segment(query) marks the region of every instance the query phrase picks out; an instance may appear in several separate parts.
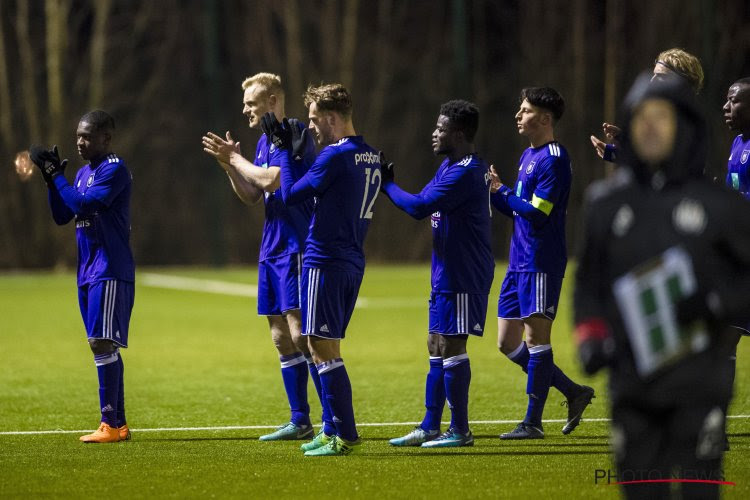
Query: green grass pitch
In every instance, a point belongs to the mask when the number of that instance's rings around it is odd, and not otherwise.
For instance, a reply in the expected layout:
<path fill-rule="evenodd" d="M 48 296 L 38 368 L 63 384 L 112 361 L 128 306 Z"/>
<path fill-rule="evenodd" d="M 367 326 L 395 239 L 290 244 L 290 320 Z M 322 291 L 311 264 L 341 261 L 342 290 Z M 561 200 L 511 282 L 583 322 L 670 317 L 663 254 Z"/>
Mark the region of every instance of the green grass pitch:
<path fill-rule="evenodd" d="M 140 278 L 130 332 L 130 347 L 124 354 L 128 419 L 133 432 L 133 441 L 107 445 L 83 445 L 74 430 L 93 429 L 99 423 L 96 374 L 80 320 L 73 274 L 0 274 L 0 498 L 75 497 L 141 498 L 145 497 L 356 498 L 550 498 L 616 498 L 619 488 L 594 479 L 597 470 L 613 470 L 608 443 L 608 422 L 585 420 L 571 436 L 561 435 L 562 422 L 545 422 L 545 441 L 502 443 L 497 436 L 523 417 L 526 402 L 524 373 L 496 351 L 495 303 L 505 267 L 497 265 L 484 338 L 469 339 L 472 379 L 469 410 L 476 441 L 475 447 L 446 450 L 403 449 L 390 447 L 387 439 L 406 433 L 423 415 L 423 383 L 428 366 L 426 348 L 426 300 L 429 290 L 429 266 L 368 266 L 361 292 L 362 306 L 356 310 L 341 349 L 352 381 L 355 411 L 364 442 L 362 455 L 331 458 L 304 458 L 296 442 L 260 443 L 257 437 L 287 420 L 288 412 L 276 357 L 265 320 L 255 315 L 255 298 L 153 287 Z M 750 498 L 746 466 L 750 453 L 750 340 L 742 341 L 738 356 L 737 389 L 729 423 L 731 450 L 725 457 L 725 479 L 737 485 L 721 487 L 726 498 Z M 553 332 L 554 359 L 574 380 L 594 386 L 598 396 L 584 415 L 592 420 L 608 417 L 604 374 L 585 380 L 575 363 L 571 340 L 569 276 Z M 256 269 L 139 269 L 143 277 L 147 272 L 237 283 L 256 283 Z M 567 415 L 562 396 L 552 389 L 544 419 L 561 420 Z M 320 408 L 310 383 L 310 398 L 315 422 L 320 418 Z M 20 431 L 59 431 L 24 435 Z M 216 429 L 234 426 L 252 427 L 243 429 Z"/>

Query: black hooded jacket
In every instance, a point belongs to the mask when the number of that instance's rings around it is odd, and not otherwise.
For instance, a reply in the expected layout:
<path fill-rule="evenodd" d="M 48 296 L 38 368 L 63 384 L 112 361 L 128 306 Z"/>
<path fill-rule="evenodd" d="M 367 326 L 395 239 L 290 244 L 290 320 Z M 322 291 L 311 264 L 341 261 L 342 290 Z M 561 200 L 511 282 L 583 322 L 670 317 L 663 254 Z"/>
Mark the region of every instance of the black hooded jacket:
<path fill-rule="evenodd" d="M 730 397 L 731 385 L 726 360 L 728 353 L 727 325 L 747 319 L 750 308 L 750 205 L 734 192 L 703 177 L 707 136 L 704 120 L 691 90 L 678 81 L 650 82 L 643 76 L 634 85 L 625 101 L 621 153 L 618 159 L 623 165 L 614 177 L 591 185 L 586 193 L 584 235 L 581 242 L 575 279 L 574 316 L 579 344 L 598 342 L 610 369 L 610 395 L 614 404 L 637 401 L 651 407 L 700 398 L 717 401 Z M 639 321 L 649 315 L 623 314 L 623 300 L 619 302 L 614 289 L 623 290 L 641 276 L 651 276 L 668 249 L 674 249 L 691 262 L 696 285 L 693 292 L 671 296 L 671 314 L 682 328 L 701 328 L 706 334 L 651 372 L 644 373 L 638 348 L 634 344 L 633 329 L 626 328 L 626 321 Z M 650 98 L 667 99 L 677 110 L 677 128 L 674 151 L 671 157 L 656 167 L 649 166 L 640 159 L 632 147 L 630 129 L 633 113 L 641 103 Z M 652 306 L 653 295 L 642 293 L 629 311 L 648 311 Z M 599 366 L 587 366 L 584 359 L 584 368 L 593 373 Z"/>

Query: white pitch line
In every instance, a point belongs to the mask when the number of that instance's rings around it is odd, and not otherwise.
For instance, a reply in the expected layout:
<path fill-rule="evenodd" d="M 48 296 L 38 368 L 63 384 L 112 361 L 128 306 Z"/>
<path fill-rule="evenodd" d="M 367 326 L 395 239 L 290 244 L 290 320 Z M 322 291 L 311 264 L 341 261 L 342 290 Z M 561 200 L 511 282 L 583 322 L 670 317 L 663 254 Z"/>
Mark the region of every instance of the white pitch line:
<path fill-rule="evenodd" d="M 258 298 L 257 284 L 246 284 L 217 280 L 203 279 L 153 273 L 139 273 L 137 278 L 140 285 L 153 288 L 162 288 L 176 290 L 208 293 L 243 297 Z M 358 297 L 355 308 L 417 308 L 427 305 L 427 298 L 403 297 Z"/>
<path fill-rule="evenodd" d="M 131 431 L 138 432 L 182 432 L 205 431 L 253 430 L 274 429 L 279 427 L 275 425 L 253 425 L 251 426 L 221 426 L 187 427 L 143 428 L 131 428 Z M 0 435 L 33 435 L 78 433 L 91 432 L 91 429 L 71 430 L 56 429 L 54 430 L 22 431 L 0 431 Z M 417 425 L 421 422 L 379 422 L 377 423 L 357 423 L 357 427 L 384 427 L 407 426 Z M 511 419 L 507 420 L 486 420 L 470 421 L 469 423 L 473 425 L 513 424 L 518 422 L 518 419 Z M 581 422 L 611 422 L 610 418 L 584 418 Z M 566 419 L 545 419 L 542 423 L 565 423 Z M 750 415 L 732 415 L 726 417 L 729 419 L 749 419 Z M 451 422 L 442 422 L 445 426 Z"/>
<path fill-rule="evenodd" d="M 253 285 L 216 280 L 201 279 L 152 273 L 138 273 L 138 283 L 148 287 L 200 292 L 256 298 L 258 294 L 257 289 L 257 285 Z"/>

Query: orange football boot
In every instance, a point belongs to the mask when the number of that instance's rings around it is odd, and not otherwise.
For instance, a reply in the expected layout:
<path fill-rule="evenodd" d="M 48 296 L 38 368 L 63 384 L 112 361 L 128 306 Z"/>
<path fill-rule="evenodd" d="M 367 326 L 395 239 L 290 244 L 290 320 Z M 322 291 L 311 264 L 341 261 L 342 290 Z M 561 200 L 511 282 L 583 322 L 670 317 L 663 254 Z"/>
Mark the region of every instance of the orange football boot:
<path fill-rule="evenodd" d="M 114 428 L 102 421 L 99 428 L 91 434 L 85 435 L 78 438 L 85 443 L 106 443 L 117 442 L 120 440 L 120 436 L 118 428 Z"/>
<path fill-rule="evenodd" d="M 120 441 L 126 441 L 131 439 L 131 434 L 127 424 L 126 424 L 116 429 L 118 430 L 119 436 Z"/>

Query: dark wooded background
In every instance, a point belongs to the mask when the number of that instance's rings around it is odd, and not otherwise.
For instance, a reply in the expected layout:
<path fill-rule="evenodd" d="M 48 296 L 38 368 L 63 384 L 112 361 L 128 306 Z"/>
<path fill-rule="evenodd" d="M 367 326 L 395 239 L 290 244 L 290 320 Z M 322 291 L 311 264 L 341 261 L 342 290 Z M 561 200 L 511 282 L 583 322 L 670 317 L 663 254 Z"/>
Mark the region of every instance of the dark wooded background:
<path fill-rule="evenodd" d="M 75 130 L 79 116 L 93 108 L 105 108 L 117 119 L 115 151 L 126 160 L 134 176 L 132 243 L 138 264 L 242 264 L 256 261 L 263 217 L 262 205 L 247 208 L 235 197 L 223 172 L 201 151 L 200 138 L 207 130 L 230 131 L 251 152 L 258 134 L 249 130 L 241 113 L 242 79 L 261 70 L 281 73 L 287 92 L 287 114 L 306 117 L 300 96 L 308 83 L 341 81 L 353 92 L 356 130 L 396 162 L 398 181 L 414 192 L 431 178 L 439 161 L 431 153 L 430 140 L 440 103 L 456 97 L 475 101 L 482 112 L 476 144 L 482 157 L 497 165 L 504 180 L 515 180 L 517 159 L 526 145 L 516 132 L 514 119 L 520 87 L 545 84 L 557 88 L 567 100 L 567 110 L 558 128 L 558 137 L 572 155 L 575 185 L 569 208 L 571 248 L 584 186 L 607 172 L 589 144 L 589 134 L 598 133 L 603 119 L 615 120 L 617 107 L 638 72 L 651 69 L 656 55 L 667 47 L 681 47 L 701 57 L 707 82 L 702 94 L 712 131 L 710 175 L 722 175 L 731 138 L 720 113 L 729 84 L 750 74 L 750 7 L 745 0 L 535 0 L 513 1 L 461 0 L 400 1 L 312 0 L 247 1 L 5 0 L 0 2 L 0 182 L 0 268 L 71 266 L 75 263 L 74 227 L 54 227 L 46 205 L 46 190 L 38 174 L 23 183 L 14 171 L 13 158 L 32 143 L 57 144 L 70 160 L 69 178 L 82 163 L 75 153 Z M 429 223 L 414 221 L 379 198 L 367 243 L 368 259 L 410 261 L 429 258 L 431 241 Z M 496 257 L 505 258 L 510 223 L 498 213 L 494 221 Z"/>

